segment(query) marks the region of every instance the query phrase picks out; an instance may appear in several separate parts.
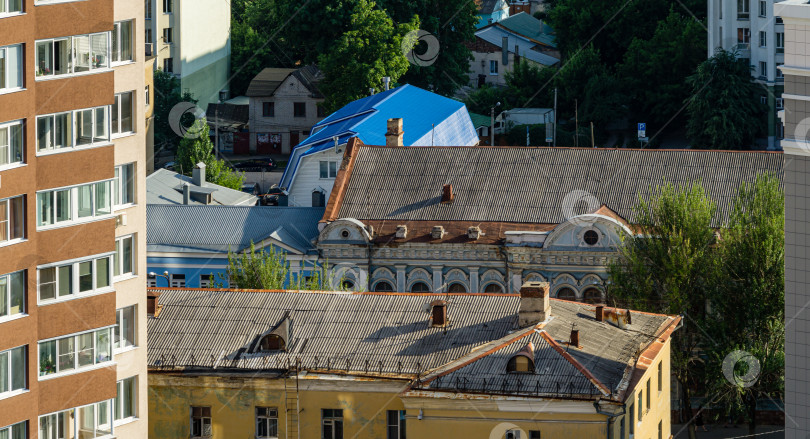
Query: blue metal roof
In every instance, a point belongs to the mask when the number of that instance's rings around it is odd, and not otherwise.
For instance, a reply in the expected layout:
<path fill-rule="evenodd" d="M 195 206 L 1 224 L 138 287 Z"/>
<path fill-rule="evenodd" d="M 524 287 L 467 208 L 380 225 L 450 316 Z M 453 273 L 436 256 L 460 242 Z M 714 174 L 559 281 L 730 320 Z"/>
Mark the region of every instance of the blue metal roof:
<path fill-rule="evenodd" d="M 404 134 L 403 142 L 405 146 L 470 146 L 478 144 L 478 137 L 465 105 L 461 102 L 407 84 L 350 103 L 329 116 L 313 127 L 312 134 L 301 142 L 293 151 L 287 168 L 282 177 L 280 185 L 289 189 L 302 157 L 335 147 L 333 137 L 337 136 L 341 144 L 347 142 L 349 138 L 356 136 L 366 144 L 373 145 L 384 145 L 388 118 L 402 118 Z"/>

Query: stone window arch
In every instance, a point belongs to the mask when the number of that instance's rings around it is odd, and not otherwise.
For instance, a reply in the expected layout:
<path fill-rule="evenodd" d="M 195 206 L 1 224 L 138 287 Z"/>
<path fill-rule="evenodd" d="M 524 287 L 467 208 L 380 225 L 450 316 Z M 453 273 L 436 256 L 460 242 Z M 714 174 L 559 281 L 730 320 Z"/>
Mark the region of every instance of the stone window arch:
<path fill-rule="evenodd" d="M 560 299 L 573 301 L 577 300 L 576 291 L 573 286 L 567 285 L 563 285 L 556 290 L 554 297 Z"/>

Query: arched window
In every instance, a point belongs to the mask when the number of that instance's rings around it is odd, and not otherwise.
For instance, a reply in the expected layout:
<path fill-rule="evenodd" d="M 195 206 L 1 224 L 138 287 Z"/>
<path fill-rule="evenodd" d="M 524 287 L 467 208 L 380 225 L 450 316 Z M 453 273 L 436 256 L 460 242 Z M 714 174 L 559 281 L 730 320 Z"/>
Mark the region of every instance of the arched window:
<path fill-rule="evenodd" d="M 394 291 L 393 287 L 390 282 L 384 281 L 380 281 L 375 284 L 374 289 L 375 292 L 392 292 Z"/>
<path fill-rule="evenodd" d="M 449 287 L 448 292 L 451 293 L 465 293 L 467 292 L 466 288 L 463 284 L 459 283 L 451 283 Z"/>
<path fill-rule="evenodd" d="M 509 361 L 507 368 L 507 372 L 520 373 L 534 373 L 534 365 L 532 360 L 527 357 L 519 354 L 512 357 Z"/>
<path fill-rule="evenodd" d="M 499 284 L 493 283 L 489 283 L 491 284 L 486 285 L 484 289 L 484 293 L 502 294 L 503 293 L 503 289 Z"/>
<path fill-rule="evenodd" d="M 585 290 L 583 295 L 585 303 L 594 304 L 602 302 L 602 295 L 600 290 L 592 287 Z"/>
<path fill-rule="evenodd" d="M 350 290 L 354 289 L 355 285 L 354 281 L 347 279 L 346 279 L 341 282 L 341 285 L 342 289 L 346 290 Z"/>
<path fill-rule="evenodd" d="M 423 293 L 430 292 L 430 288 L 426 283 L 422 282 L 415 282 L 411 287 L 411 292 L 414 293 Z"/>
<path fill-rule="evenodd" d="M 576 295 L 575 291 L 571 288 L 567 287 L 562 287 L 557 293 L 556 298 L 567 300 L 575 301 L 576 299 Z"/>
<path fill-rule="evenodd" d="M 274 334 L 269 334 L 262 338 L 259 344 L 259 351 L 269 351 L 286 350 L 286 344 L 283 338 L 278 335 Z"/>

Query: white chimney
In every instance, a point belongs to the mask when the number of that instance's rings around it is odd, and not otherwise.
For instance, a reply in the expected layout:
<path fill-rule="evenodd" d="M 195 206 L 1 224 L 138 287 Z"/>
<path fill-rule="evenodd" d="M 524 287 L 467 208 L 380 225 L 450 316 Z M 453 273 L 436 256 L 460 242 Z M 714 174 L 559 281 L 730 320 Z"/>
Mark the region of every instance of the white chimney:
<path fill-rule="evenodd" d="M 206 181 L 206 165 L 202 162 L 197 164 L 193 170 L 192 179 L 193 184 L 201 187 L 205 185 Z"/>

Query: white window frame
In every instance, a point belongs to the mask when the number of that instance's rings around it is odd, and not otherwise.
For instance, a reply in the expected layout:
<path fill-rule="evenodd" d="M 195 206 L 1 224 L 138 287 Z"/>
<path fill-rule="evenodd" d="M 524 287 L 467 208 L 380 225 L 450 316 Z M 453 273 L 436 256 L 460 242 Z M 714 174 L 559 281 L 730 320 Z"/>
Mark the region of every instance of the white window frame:
<path fill-rule="evenodd" d="M 785 64 L 783 63 L 776 63 L 775 78 L 778 80 L 784 80 L 784 72 L 779 68 Z"/>
<path fill-rule="evenodd" d="M 135 42 L 134 41 L 135 31 L 134 20 L 122 20 L 114 23 L 114 28 L 111 35 L 110 46 L 110 65 L 113 66 L 131 63 L 134 62 L 135 54 L 134 46 Z M 130 59 L 114 59 L 113 55 L 117 52 L 119 58 L 121 57 L 123 45 L 121 35 L 122 25 L 125 23 L 129 23 L 130 29 Z M 116 38 L 115 40 L 120 47 L 116 50 L 113 46 L 113 42 L 112 35 L 115 34 Z"/>
<path fill-rule="evenodd" d="M 216 281 L 215 276 L 214 274 L 200 274 L 199 277 L 199 282 L 200 288 L 213 288 Z M 206 278 L 210 276 L 210 279 Z"/>
<path fill-rule="evenodd" d="M 110 293 L 114 291 L 113 277 L 113 264 L 114 252 L 67 261 L 44 265 L 37 267 L 37 304 L 40 306 L 68 301 L 100 294 Z M 55 276 L 53 281 L 54 287 L 55 297 L 51 299 L 41 299 L 41 271 L 47 269 L 56 268 Z M 79 274 L 80 264 L 92 261 L 92 289 L 85 291 L 79 292 L 80 283 Z M 60 297 L 59 292 L 60 283 L 59 278 L 59 268 L 70 267 L 71 279 L 71 284 L 70 293 Z M 108 259 L 108 279 L 109 285 L 105 287 L 98 287 L 97 282 L 97 261 Z"/>
<path fill-rule="evenodd" d="M 750 0 L 737 0 L 737 20 L 746 21 L 750 19 Z"/>
<path fill-rule="evenodd" d="M 0 428 L 0 433 L 4 432 L 8 433 L 9 437 L 15 437 L 13 431 L 17 430 L 21 428 L 22 432 L 21 436 L 25 438 L 30 437 L 28 433 L 28 420 L 24 421 L 13 424 Z"/>
<path fill-rule="evenodd" d="M 174 43 L 173 38 L 173 28 L 171 27 L 166 27 L 162 29 L 163 33 L 162 40 L 164 44 L 171 45 Z"/>
<path fill-rule="evenodd" d="M 186 288 L 186 277 L 184 273 L 178 273 L 176 274 L 170 274 L 170 288 Z"/>
<path fill-rule="evenodd" d="M 112 343 L 113 349 L 113 353 L 116 354 L 130 350 L 138 347 L 137 340 L 137 305 L 132 305 L 127 307 L 116 309 L 116 324 L 113 333 L 113 338 Z M 130 311 L 131 309 L 131 316 L 130 321 L 132 325 L 132 336 L 133 340 L 125 340 L 123 326 L 124 318 L 124 313 Z M 116 329 L 118 334 L 116 336 Z"/>
<path fill-rule="evenodd" d="M 47 433 L 38 435 L 39 439 L 59 439 L 58 432 L 58 420 L 60 416 L 73 419 L 73 432 L 64 432 L 71 438 L 78 438 L 81 424 L 80 417 L 80 410 L 85 408 L 92 407 L 93 411 L 93 432 L 90 437 L 97 439 L 114 438 L 113 407 L 114 401 L 112 400 L 105 400 L 82 406 L 54 412 L 39 416 L 37 424 L 40 432 L 41 432 L 43 418 L 52 417 L 57 421 L 52 424 L 51 434 Z M 107 418 L 109 422 L 108 424 L 98 424 L 100 407 L 106 403 Z M 108 425 L 110 434 L 98 435 L 98 430 Z"/>
<path fill-rule="evenodd" d="M 5 301 L 10 310 L 11 299 L 12 297 L 11 284 L 12 286 L 11 276 L 17 275 L 22 277 L 22 303 L 20 312 L 12 314 L 0 314 L 0 323 L 22 317 L 27 316 L 25 307 L 26 303 L 25 299 L 27 291 L 27 279 L 25 270 L 21 270 L 19 271 L 13 272 L 0 275 L 0 280 L 5 280 L 6 289 L 5 296 L 6 294 Z M 4 313 L 4 310 L 0 309 L 0 313 Z"/>
<path fill-rule="evenodd" d="M 150 100 L 150 87 L 151 86 L 147 85 L 145 87 L 145 107 L 148 109 L 150 106 L 151 105 Z"/>
<path fill-rule="evenodd" d="M 319 179 L 325 180 L 328 179 L 332 179 L 336 178 L 337 174 L 337 161 L 332 161 L 327 160 L 323 161 L 319 161 Z M 326 176 L 324 176 L 324 170 L 326 171 Z M 324 169 L 324 165 L 326 168 Z"/>
<path fill-rule="evenodd" d="M 114 210 L 119 210 L 131 207 L 137 204 L 135 198 L 136 192 L 135 163 L 127 163 L 129 164 L 120 165 L 115 167 L 113 183 L 113 204 Z M 123 181 L 124 171 L 125 167 L 129 169 L 129 174 L 131 182 L 132 192 L 129 198 L 133 201 L 123 202 L 125 191 Z"/>
<path fill-rule="evenodd" d="M 276 432 L 278 432 L 278 423 L 279 419 L 278 414 L 278 409 L 275 407 L 255 407 L 255 426 L 256 430 L 255 435 L 256 439 L 278 439 L 278 435 L 269 435 L 265 436 L 259 434 L 259 427 L 261 423 L 267 424 L 267 431 L 270 432 L 270 423 L 275 419 L 276 427 Z M 274 417 L 271 412 L 276 412 Z M 260 415 L 260 410 L 264 412 Z"/>
<path fill-rule="evenodd" d="M 163 0 L 163 5 L 162 12 L 165 14 L 172 14 L 173 12 L 173 0 Z"/>
<path fill-rule="evenodd" d="M 24 127 L 24 120 L 18 120 L 0 123 L 0 129 L 7 129 L 6 140 L 7 145 L 6 160 L 9 162 L 5 164 L 0 164 L 0 171 L 21 166 L 25 164 L 26 139 L 26 135 Z M 19 161 L 12 161 L 11 136 L 13 130 L 12 127 L 18 127 L 18 129 L 21 134 L 20 152 L 21 156 Z"/>
<path fill-rule="evenodd" d="M 101 73 L 111 71 L 111 31 L 86 34 L 81 34 L 55 38 L 35 40 L 35 52 L 33 61 L 35 74 L 35 80 L 39 81 Z M 67 41 L 68 47 L 68 51 L 71 55 L 69 60 L 66 61 L 68 65 L 68 72 L 60 74 L 48 74 L 40 73 L 38 63 L 39 59 L 37 54 L 39 45 L 43 43 L 51 43 L 51 65 L 53 65 L 54 57 L 53 42 L 63 40 Z M 80 72 L 75 72 L 76 64 L 76 55 L 73 49 L 75 38 L 80 38 L 89 37 L 90 55 L 91 60 L 96 54 L 92 51 L 92 44 L 93 36 L 106 35 L 106 52 L 104 53 L 105 65 L 94 67 L 92 61 L 88 65 L 88 71 Z"/>
<path fill-rule="evenodd" d="M 759 31 L 759 47 L 767 47 L 767 32 L 763 31 Z"/>
<path fill-rule="evenodd" d="M 89 330 L 38 341 L 37 346 L 37 361 L 38 381 L 42 381 L 75 374 L 110 366 L 115 364 L 114 358 L 113 341 L 113 326 L 106 327 Z M 79 366 L 79 355 L 80 351 L 78 345 L 79 337 L 90 333 L 93 335 L 93 364 L 83 366 Z M 59 341 L 69 338 L 73 338 L 73 368 L 64 370 L 59 370 Z M 42 359 L 42 345 L 55 342 L 55 349 L 54 368 L 55 372 L 43 374 L 41 361 Z M 101 361 L 98 358 L 98 336 L 106 331 L 109 340 L 110 350 L 109 360 Z"/>
<path fill-rule="evenodd" d="M 190 406 L 189 416 L 190 438 L 209 438 L 213 437 L 212 426 L 212 417 L 210 413 L 211 406 Z M 194 417 L 194 408 L 198 408 L 202 409 L 207 408 L 209 411 L 209 416 L 204 416 Z M 194 435 L 194 427 L 195 419 L 199 419 L 200 425 L 200 435 Z"/>
<path fill-rule="evenodd" d="M 10 48 L 19 49 L 19 53 L 18 62 L 19 70 L 13 72 L 7 65 L 4 69 L 6 73 L 6 78 L 4 78 L 5 84 L 9 84 L 12 75 L 16 73 L 18 76 L 17 80 L 19 81 L 20 85 L 12 88 L 7 86 L 3 87 L 0 87 L 0 94 L 10 93 L 23 90 L 25 89 L 25 55 L 24 44 L 20 43 L 21 44 L 15 44 L 4 46 L 0 46 L 0 52 L 2 52 L 2 57 L 0 57 L 0 63 L 6 63 L 7 55 L 6 53 Z M 0 0 L 1 3 L 8 0 Z M 1 13 L 0 17 L 5 17 Z"/>
<path fill-rule="evenodd" d="M 40 115 L 36 115 L 36 121 L 35 134 L 36 142 L 35 152 L 36 156 L 64 153 L 80 150 L 102 147 L 111 145 L 112 134 L 111 131 L 111 106 L 99 106 L 79 109 L 63 112 Z M 78 121 L 77 114 L 88 110 L 92 111 L 91 130 L 90 143 L 79 145 L 75 143 Z M 59 147 L 55 146 L 56 140 L 55 135 L 55 117 L 64 115 L 68 115 L 70 128 L 70 136 L 66 145 Z M 48 134 L 51 140 L 51 146 L 40 149 L 39 126 L 44 118 L 51 118 L 51 129 Z M 104 109 L 106 115 L 105 119 L 106 127 L 106 138 L 96 141 L 97 117 L 96 111 Z"/>
<path fill-rule="evenodd" d="M 776 32 L 776 38 L 775 36 L 776 44 L 776 48 L 779 49 L 784 49 L 784 32 Z"/>
<path fill-rule="evenodd" d="M 764 0 L 759 0 L 759 17 L 767 17 L 767 2 Z"/>
<path fill-rule="evenodd" d="M 782 98 L 776 98 L 775 101 L 775 107 L 777 110 L 781 110 L 784 109 L 784 99 Z"/>
<path fill-rule="evenodd" d="M 759 76 L 762 77 L 767 77 L 768 64 L 767 61 L 760 61 L 759 64 Z"/>
<path fill-rule="evenodd" d="M 110 108 L 110 134 L 113 139 L 132 135 L 135 133 L 136 121 L 135 100 L 136 94 L 134 90 L 114 94 L 115 103 Z M 126 94 L 130 95 L 130 111 L 131 129 L 128 131 L 122 131 L 122 110 L 123 108 L 121 104 L 123 95 Z M 113 111 L 117 112 L 118 127 L 113 126 Z"/>
<path fill-rule="evenodd" d="M 133 234 L 121 236 L 116 238 L 116 251 L 113 260 L 113 278 L 116 282 L 119 281 L 137 277 L 136 258 L 136 235 Z M 130 239 L 130 252 L 131 250 L 130 260 L 131 264 L 130 271 L 126 272 L 124 270 L 124 260 L 122 251 L 124 247 L 123 242 Z M 115 274 L 117 269 L 118 274 Z"/>
<path fill-rule="evenodd" d="M 171 57 L 166 57 L 168 58 L 164 58 L 164 67 L 163 65 L 164 72 L 169 73 L 174 73 L 173 64 L 173 58 Z M 168 69 L 169 64 L 171 64 L 172 69 Z"/>
<path fill-rule="evenodd" d="M 19 15 L 25 14 L 25 0 L 19 0 L 20 6 L 20 10 L 8 12 L 8 11 L 10 8 L 10 0 L 0 0 L 0 4 L 4 5 L 3 9 L 7 12 L 0 12 L 0 18 L 4 18 Z"/>
<path fill-rule="evenodd" d="M 145 10 L 144 19 L 147 20 L 151 20 L 152 18 L 152 0 L 146 0 L 145 3 Z M 148 40 L 147 43 L 149 42 Z"/>
<path fill-rule="evenodd" d="M 0 206 L 0 208 L 5 210 L 3 216 L 7 219 L 0 224 L 0 227 L 4 228 L 5 236 L 10 237 L 11 235 L 11 210 L 10 212 L 11 205 L 10 200 L 22 199 L 22 236 L 17 238 L 2 240 L 0 240 L 0 247 L 3 247 L 19 243 L 26 241 L 26 211 L 27 209 L 25 195 L 18 195 L 18 196 L 2 199 L 0 199 L 0 203 L 5 202 L 5 206 Z"/>
<path fill-rule="evenodd" d="M 489 75 L 496 76 L 499 74 L 499 64 L 498 60 L 490 60 L 489 73 Z"/>
<path fill-rule="evenodd" d="M 27 351 L 27 345 L 22 345 L 0 352 L 0 355 L 7 354 L 5 359 L 6 363 L 7 376 L 5 377 L 10 389 L 4 392 L 0 388 L 0 400 L 8 398 L 24 393 L 28 391 L 27 382 L 28 384 L 27 375 L 28 366 Z M 23 362 L 22 366 L 23 386 L 17 389 L 12 389 L 14 374 L 15 371 L 12 368 L 12 355 L 13 351 L 17 351 L 22 350 L 22 356 Z"/>
<path fill-rule="evenodd" d="M 108 219 L 114 217 L 112 204 L 113 200 L 112 193 L 113 179 L 86 183 L 79 185 L 38 191 L 36 201 L 36 230 L 39 231 L 70 226 Z M 93 214 L 87 217 L 79 218 L 78 213 L 78 200 L 79 188 L 85 186 L 91 186 L 91 201 Z M 67 220 L 57 221 L 56 214 L 56 207 L 57 205 L 56 194 L 64 191 L 69 191 L 70 212 L 70 216 Z M 108 201 L 110 213 L 97 214 L 96 197 L 96 183 L 107 183 L 107 193 L 110 195 Z M 49 224 L 41 224 L 41 214 L 40 195 L 49 194 L 51 198 L 51 205 L 50 210 L 53 214 L 53 221 Z"/>
<path fill-rule="evenodd" d="M 405 414 L 403 410 L 386 410 L 386 434 L 388 439 L 391 439 L 388 430 L 389 428 L 394 427 L 397 429 L 397 433 L 394 439 L 398 439 L 404 437 L 406 432 L 407 424 L 403 426 L 401 421 L 402 421 Z M 391 424 L 389 417 L 390 412 L 396 412 L 397 420 L 396 424 Z"/>
<path fill-rule="evenodd" d="M 114 425 L 120 425 L 135 420 L 138 416 L 137 412 L 138 392 L 138 375 L 134 376 L 117 381 L 117 394 L 113 401 L 113 413 Z M 124 409 L 123 398 L 121 398 L 123 387 L 127 382 L 130 383 L 132 390 L 131 394 L 132 398 L 131 404 L 132 408 L 132 414 L 128 416 L 123 416 Z M 117 417 L 117 413 L 121 414 L 120 418 Z"/>

